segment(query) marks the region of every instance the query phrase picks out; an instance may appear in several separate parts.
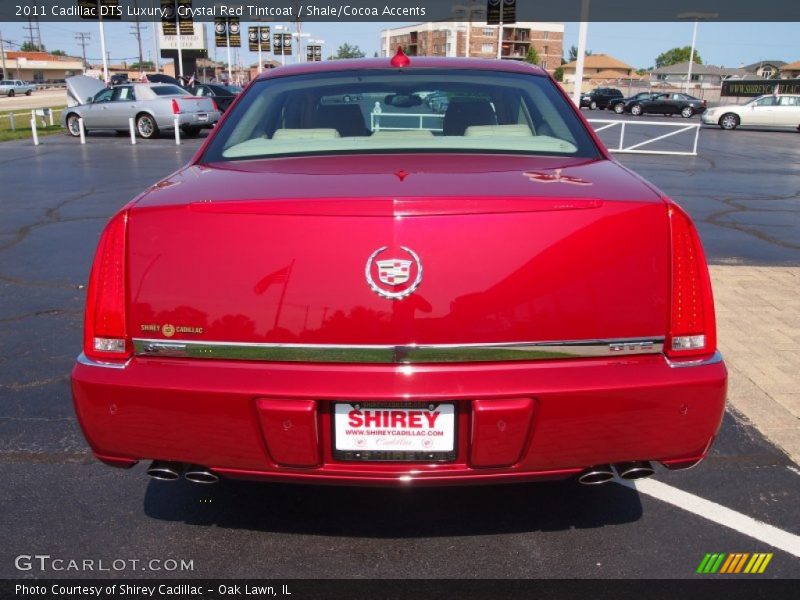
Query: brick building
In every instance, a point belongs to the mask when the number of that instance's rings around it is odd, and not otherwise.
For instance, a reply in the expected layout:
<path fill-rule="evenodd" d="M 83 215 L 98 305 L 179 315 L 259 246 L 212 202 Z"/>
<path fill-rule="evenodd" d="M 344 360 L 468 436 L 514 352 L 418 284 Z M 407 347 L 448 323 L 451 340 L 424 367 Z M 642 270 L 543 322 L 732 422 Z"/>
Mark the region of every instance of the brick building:
<path fill-rule="evenodd" d="M 438 56 L 488 58 L 498 58 L 498 40 L 500 40 L 500 59 L 523 60 L 532 46 L 537 52 L 540 65 L 552 73 L 560 65 L 563 52 L 563 41 L 564 25 L 560 23 L 526 22 L 497 26 L 474 22 L 430 22 L 382 30 L 381 35 L 381 48 L 383 56 L 391 56 L 400 45 L 409 56 Z"/>

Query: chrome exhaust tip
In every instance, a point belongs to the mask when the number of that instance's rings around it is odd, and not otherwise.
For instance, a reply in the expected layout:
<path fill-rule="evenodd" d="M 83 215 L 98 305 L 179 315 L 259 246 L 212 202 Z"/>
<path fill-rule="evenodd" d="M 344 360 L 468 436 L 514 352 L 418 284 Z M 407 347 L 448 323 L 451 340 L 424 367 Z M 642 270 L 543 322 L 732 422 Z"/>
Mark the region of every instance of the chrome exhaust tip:
<path fill-rule="evenodd" d="M 165 481 L 173 481 L 178 479 L 183 469 L 183 464 L 175 462 L 154 460 L 147 469 L 147 474 L 154 479 Z"/>
<path fill-rule="evenodd" d="M 219 476 L 214 473 L 206 467 L 199 465 L 191 465 L 185 471 L 184 476 L 187 480 L 194 483 L 211 484 L 219 482 Z"/>
<path fill-rule="evenodd" d="M 579 475 L 578 478 L 579 483 L 586 485 L 598 485 L 610 481 L 615 477 L 611 465 L 598 465 L 589 468 Z"/>
<path fill-rule="evenodd" d="M 655 472 L 650 462 L 646 461 L 630 461 L 632 462 L 621 463 L 614 466 L 621 479 L 634 480 L 646 478 L 652 476 Z"/>

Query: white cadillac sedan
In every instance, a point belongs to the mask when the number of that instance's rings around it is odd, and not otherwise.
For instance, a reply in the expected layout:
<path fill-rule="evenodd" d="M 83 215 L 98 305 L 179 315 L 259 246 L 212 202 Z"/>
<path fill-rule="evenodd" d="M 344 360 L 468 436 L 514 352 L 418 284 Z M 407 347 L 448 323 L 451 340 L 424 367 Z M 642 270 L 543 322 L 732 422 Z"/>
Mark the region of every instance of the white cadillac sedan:
<path fill-rule="evenodd" d="M 800 94 L 778 94 L 760 96 L 743 105 L 728 105 L 711 108 L 703 113 L 701 117 L 703 123 L 711 125 L 717 125 L 723 129 L 732 130 L 740 126 L 776 127 L 796 129 L 800 130 Z"/>

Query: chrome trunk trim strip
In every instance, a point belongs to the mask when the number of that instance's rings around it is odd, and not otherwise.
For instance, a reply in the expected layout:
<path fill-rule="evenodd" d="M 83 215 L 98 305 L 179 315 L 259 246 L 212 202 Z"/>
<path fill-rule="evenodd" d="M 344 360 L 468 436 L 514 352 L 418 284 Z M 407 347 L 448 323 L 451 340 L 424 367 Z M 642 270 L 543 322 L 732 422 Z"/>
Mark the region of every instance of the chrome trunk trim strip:
<path fill-rule="evenodd" d="M 373 363 L 384 364 L 525 361 L 567 358 L 607 357 L 662 353 L 664 337 L 622 339 L 468 344 L 406 345 L 337 345 L 217 342 L 175 340 L 133 339 L 135 353 L 140 356 L 146 356 L 289 362 Z"/>

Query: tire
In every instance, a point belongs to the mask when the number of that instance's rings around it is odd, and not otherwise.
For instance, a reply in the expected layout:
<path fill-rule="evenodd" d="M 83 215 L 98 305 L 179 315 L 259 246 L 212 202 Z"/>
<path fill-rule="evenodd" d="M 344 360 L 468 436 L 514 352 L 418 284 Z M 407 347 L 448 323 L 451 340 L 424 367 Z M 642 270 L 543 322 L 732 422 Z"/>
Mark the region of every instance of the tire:
<path fill-rule="evenodd" d="M 591 101 L 589 107 L 592 110 L 596 110 L 598 107 L 597 103 L 595 101 Z"/>
<path fill-rule="evenodd" d="M 635 116 L 639 116 L 643 115 L 643 108 L 640 104 L 636 104 L 631 107 L 631 114 Z"/>
<path fill-rule="evenodd" d="M 32 92 L 33 91 L 29 90 L 27 91 L 26 91 L 25 95 L 27 96 L 31 96 Z"/>
<path fill-rule="evenodd" d="M 692 107 L 690 106 L 686 106 L 681 109 L 681 116 L 684 118 L 690 118 L 694 115 L 694 111 Z"/>
<path fill-rule="evenodd" d="M 620 103 L 618 103 L 613 106 L 614 113 L 619 114 L 623 114 L 624 112 L 624 104 Z"/>
<path fill-rule="evenodd" d="M 184 125 L 180 128 L 184 136 L 189 137 L 196 137 L 200 132 L 201 128 L 196 126 Z"/>
<path fill-rule="evenodd" d="M 66 118 L 66 127 L 67 131 L 71 136 L 76 137 L 80 137 L 80 126 L 79 121 L 80 117 L 74 113 L 70 113 Z"/>
<path fill-rule="evenodd" d="M 159 135 L 160 131 L 155 121 L 154 117 L 146 113 L 142 113 L 136 117 L 136 130 L 138 135 L 144 139 L 151 139 L 156 137 Z"/>
<path fill-rule="evenodd" d="M 13 89 L 8 91 L 8 96 L 10 98 L 15 96 L 15 93 Z"/>
<path fill-rule="evenodd" d="M 718 123 L 721 128 L 727 130 L 733 130 L 737 128 L 740 124 L 740 120 L 738 116 L 733 113 L 726 113 L 720 117 Z"/>

